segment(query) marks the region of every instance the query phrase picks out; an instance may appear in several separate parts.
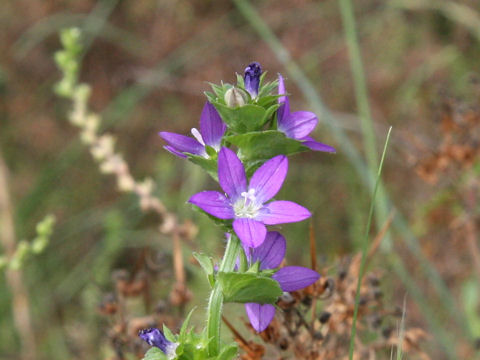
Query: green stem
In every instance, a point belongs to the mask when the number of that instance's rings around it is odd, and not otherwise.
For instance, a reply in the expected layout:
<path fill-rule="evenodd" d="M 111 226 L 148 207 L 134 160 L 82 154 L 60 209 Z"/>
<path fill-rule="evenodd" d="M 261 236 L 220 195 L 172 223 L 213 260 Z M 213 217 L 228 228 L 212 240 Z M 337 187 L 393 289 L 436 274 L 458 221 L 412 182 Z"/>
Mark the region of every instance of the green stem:
<path fill-rule="evenodd" d="M 219 282 L 216 282 L 210 296 L 207 311 L 207 339 L 209 340 L 208 349 L 209 356 L 215 356 L 219 353 L 220 345 L 220 335 L 221 317 L 223 305 L 223 294 Z M 232 235 L 228 241 L 224 256 L 219 268 L 219 272 L 229 272 L 234 270 L 235 265 L 239 250 L 240 250 L 240 242 L 236 236 Z"/>

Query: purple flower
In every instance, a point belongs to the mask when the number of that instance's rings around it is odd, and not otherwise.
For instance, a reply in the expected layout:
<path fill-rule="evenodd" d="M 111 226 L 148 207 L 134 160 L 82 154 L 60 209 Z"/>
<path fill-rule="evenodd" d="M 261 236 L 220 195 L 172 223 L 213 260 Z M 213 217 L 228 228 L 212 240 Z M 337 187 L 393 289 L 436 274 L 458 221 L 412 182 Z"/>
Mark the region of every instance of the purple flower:
<path fill-rule="evenodd" d="M 155 346 L 165 353 L 169 359 L 175 357 L 175 352 L 178 344 L 170 342 L 159 329 L 155 328 L 148 328 L 139 331 L 139 337 L 146 342 L 151 346 Z"/>
<path fill-rule="evenodd" d="M 257 62 L 252 62 L 245 68 L 244 77 L 244 82 L 245 90 L 248 91 L 252 98 L 256 98 L 258 95 L 259 86 L 260 82 L 260 78 L 262 71 L 260 64 Z"/>
<path fill-rule="evenodd" d="M 169 132 L 159 132 L 159 134 L 169 145 L 163 147 L 173 154 L 180 157 L 184 158 L 188 157 L 184 153 L 189 153 L 207 158 L 209 157 L 206 151 L 206 147 L 207 145 L 213 148 L 218 152 L 220 148 L 222 138 L 226 130 L 226 127 L 214 106 L 207 101 L 202 111 L 200 119 L 200 132 L 195 127 L 191 131 L 193 138 L 178 134 Z"/>
<path fill-rule="evenodd" d="M 275 268 L 279 266 L 285 256 L 286 244 L 285 238 L 278 232 L 268 232 L 265 240 L 259 247 L 252 249 L 246 249 L 246 254 L 248 259 L 252 264 L 260 260 L 260 269 L 262 270 Z M 295 266 L 289 266 L 281 268 L 271 277 L 278 282 L 282 290 L 287 292 L 299 290 L 312 284 L 318 280 L 320 276 L 318 273 L 308 268 Z M 245 303 L 245 309 L 248 317 L 253 328 L 258 332 L 265 330 L 273 319 L 275 312 L 275 307 L 270 304 Z"/>
<path fill-rule="evenodd" d="M 283 183 L 288 169 L 288 159 L 282 155 L 277 156 L 269 160 L 256 170 L 251 178 L 248 187 L 244 167 L 235 153 L 231 150 L 223 147 L 218 154 L 218 176 L 220 185 L 226 195 L 216 191 L 203 191 L 192 196 L 189 201 L 209 214 L 221 219 L 233 219 L 233 228 L 242 243 L 246 246 L 255 248 L 262 244 L 267 232 L 265 225 L 271 225 L 301 221 L 311 216 L 310 212 L 305 208 L 295 203 L 288 201 L 278 201 L 266 202 L 276 195 Z"/>
<path fill-rule="evenodd" d="M 291 113 L 290 108 L 289 100 L 286 95 L 283 77 L 279 73 L 279 82 L 278 91 L 279 95 L 282 95 L 278 100 L 281 105 L 277 112 L 277 126 L 278 130 L 284 133 L 288 137 L 303 142 L 304 145 L 315 151 L 329 152 L 334 153 L 335 149 L 328 145 L 316 141 L 312 138 L 308 136 L 314 129 L 318 123 L 318 119 L 314 113 L 306 111 L 299 111 Z"/>

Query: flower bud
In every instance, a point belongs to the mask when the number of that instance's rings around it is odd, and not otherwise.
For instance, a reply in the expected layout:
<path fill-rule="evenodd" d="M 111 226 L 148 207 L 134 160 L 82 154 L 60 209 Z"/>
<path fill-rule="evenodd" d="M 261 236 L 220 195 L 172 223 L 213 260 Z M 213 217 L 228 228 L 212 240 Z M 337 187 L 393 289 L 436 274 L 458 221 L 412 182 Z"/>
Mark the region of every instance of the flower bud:
<path fill-rule="evenodd" d="M 175 351 L 178 344 L 170 342 L 159 329 L 155 328 L 147 328 L 149 329 L 144 329 L 139 332 L 139 337 L 150 345 L 158 348 L 167 355 L 168 359 L 173 359 L 175 356 Z"/>
<path fill-rule="evenodd" d="M 244 80 L 245 90 L 248 91 L 252 98 L 257 98 L 258 94 L 260 79 L 262 72 L 261 65 L 257 62 L 251 62 L 246 68 L 244 74 Z"/>
<path fill-rule="evenodd" d="M 233 108 L 242 106 L 246 104 L 246 96 L 244 92 L 238 88 L 232 87 L 225 92 L 224 99 L 227 106 Z"/>

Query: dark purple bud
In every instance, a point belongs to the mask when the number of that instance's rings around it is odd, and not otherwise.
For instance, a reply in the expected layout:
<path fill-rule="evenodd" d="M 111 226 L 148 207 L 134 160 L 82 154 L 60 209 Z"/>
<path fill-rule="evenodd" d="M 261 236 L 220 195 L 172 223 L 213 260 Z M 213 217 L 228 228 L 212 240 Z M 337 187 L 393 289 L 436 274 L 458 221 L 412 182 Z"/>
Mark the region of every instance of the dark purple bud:
<path fill-rule="evenodd" d="M 262 73 L 261 65 L 257 62 L 252 62 L 246 67 L 244 75 L 244 80 L 245 90 L 247 90 L 253 98 L 257 98 L 259 87 L 260 81 L 260 77 Z"/>
<path fill-rule="evenodd" d="M 154 346 L 158 348 L 168 356 L 175 352 L 176 344 L 173 343 L 167 340 L 164 335 L 159 329 L 155 328 L 148 328 L 139 331 L 139 337 L 146 342 L 151 346 Z"/>

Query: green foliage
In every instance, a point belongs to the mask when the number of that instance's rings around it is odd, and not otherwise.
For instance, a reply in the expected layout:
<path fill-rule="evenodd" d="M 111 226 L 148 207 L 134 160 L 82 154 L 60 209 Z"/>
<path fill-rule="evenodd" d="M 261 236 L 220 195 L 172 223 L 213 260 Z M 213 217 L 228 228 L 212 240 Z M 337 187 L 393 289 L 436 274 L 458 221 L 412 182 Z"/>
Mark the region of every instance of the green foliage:
<path fill-rule="evenodd" d="M 213 278 L 214 269 L 212 261 L 210 257 L 204 254 L 194 252 L 193 255 L 195 258 L 199 263 L 203 269 L 207 276 L 207 278 L 211 286 L 213 286 L 214 282 L 214 276 Z"/>
<path fill-rule="evenodd" d="M 163 332 L 167 340 L 177 345 L 175 349 L 175 354 L 166 355 L 159 349 L 155 347 L 148 350 L 143 359 L 146 360 L 169 360 L 173 359 L 184 360 L 232 360 L 237 354 L 238 350 L 236 344 L 228 344 L 224 345 L 217 356 L 210 357 L 208 354 L 207 348 L 209 341 L 206 339 L 204 334 L 195 334 L 193 328 L 189 329 L 189 325 L 192 314 L 195 309 L 192 309 L 187 316 L 181 327 L 179 334 L 175 336 L 164 324 L 163 328 Z"/>
<path fill-rule="evenodd" d="M 244 303 L 253 302 L 263 304 L 274 304 L 283 293 L 277 281 L 274 280 L 261 274 L 247 273 L 221 272 L 217 276 L 217 280 L 220 283 L 224 297 L 224 302 L 231 302 Z"/>
<path fill-rule="evenodd" d="M 158 348 L 156 347 L 152 347 L 146 352 L 144 358 L 143 356 L 143 360 L 167 360 L 167 356 Z"/>
<path fill-rule="evenodd" d="M 224 346 L 220 353 L 216 358 L 218 360 L 230 360 L 235 359 L 238 353 L 238 348 L 236 344 L 231 344 Z"/>
<path fill-rule="evenodd" d="M 200 166 L 203 169 L 216 181 L 218 181 L 217 168 L 217 163 L 216 154 L 215 152 L 215 157 L 205 158 L 204 157 L 192 154 L 188 154 L 188 160 L 189 160 L 193 163 Z"/>
<path fill-rule="evenodd" d="M 274 130 L 267 130 L 269 131 L 257 132 L 249 132 L 244 134 L 227 136 L 225 140 L 239 148 L 242 160 L 246 160 L 247 162 L 264 161 L 281 154 L 285 155 L 289 155 L 310 150 L 299 141 L 286 137 L 284 133 Z"/>
<path fill-rule="evenodd" d="M 236 133 L 244 133 L 250 131 L 260 130 L 268 119 L 268 115 L 273 113 L 274 110 L 267 112 L 267 110 L 259 105 L 249 104 L 239 107 L 232 108 L 218 102 L 214 102 L 213 104 L 224 121 L 230 130 Z"/>
<path fill-rule="evenodd" d="M 15 252 L 9 260 L 4 256 L 0 256 L 0 269 L 7 267 L 13 270 L 18 270 L 24 265 L 29 256 L 42 253 L 48 245 L 55 223 L 55 217 L 52 215 L 48 215 L 36 225 L 36 236 L 31 242 L 23 240 L 18 243 Z"/>

